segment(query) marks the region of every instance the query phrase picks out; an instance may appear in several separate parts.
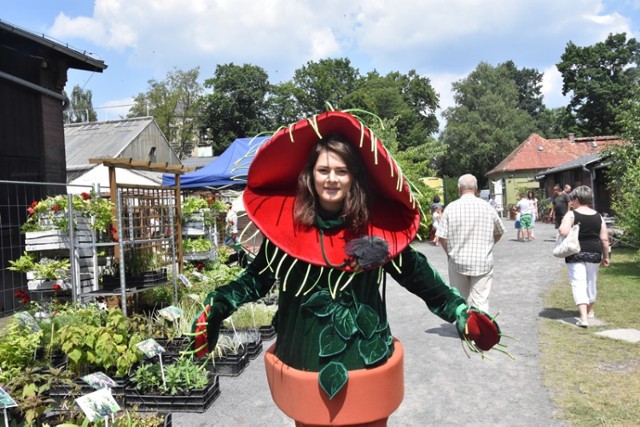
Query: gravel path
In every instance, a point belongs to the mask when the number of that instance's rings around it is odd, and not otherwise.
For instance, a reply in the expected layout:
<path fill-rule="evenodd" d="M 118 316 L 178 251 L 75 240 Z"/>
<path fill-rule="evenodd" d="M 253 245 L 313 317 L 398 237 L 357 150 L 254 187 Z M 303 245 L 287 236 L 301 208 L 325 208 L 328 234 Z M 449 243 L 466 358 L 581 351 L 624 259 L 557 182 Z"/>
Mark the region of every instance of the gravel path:
<path fill-rule="evenodd" d="M 538 324 L 543 310 L 542 297 L 548 286 L 562 274 L 564 262 L 551 255 L 555 233 L 553 225 L 537 223 L 535 228 L 537 240 L 525 243 L 515 241 L 513 222 L 506 220 L 507 233 L 494 249 L 495 265 L 493 287 L 490 299 L 490 313 L 501 312 L 498 320 L 504 332 L 518 340 L 503 339 L 515 361 L 497 352 L 490 352 L 491 360 L 483 360 L 476 354 L 465 355 L 454 327 L 428 312 L 420 300 L 389 279 L 387 289 L 389 320 L 394 334 L 405 346 L 405 397 L 401 407 L 389 418 L 389 427 L 422 426 L 559 426 L 566 424 L 553 418 L 553 409 L 546 390 L 542 385 L 539 358 Z M 205 414 L 173 413 L 173 425 L 179 427 L 218 426 L 293 426 L 293 422 L 281 413 L 272 401 L 264 372 L 263 358 L 259 355 L 240 376 L 233 378 L 224 377 L 220 379 L 221 395 Z M 415 245 L 443 275 L 447 277 L 446 258 L 442 249 L 429 243 Z"/>

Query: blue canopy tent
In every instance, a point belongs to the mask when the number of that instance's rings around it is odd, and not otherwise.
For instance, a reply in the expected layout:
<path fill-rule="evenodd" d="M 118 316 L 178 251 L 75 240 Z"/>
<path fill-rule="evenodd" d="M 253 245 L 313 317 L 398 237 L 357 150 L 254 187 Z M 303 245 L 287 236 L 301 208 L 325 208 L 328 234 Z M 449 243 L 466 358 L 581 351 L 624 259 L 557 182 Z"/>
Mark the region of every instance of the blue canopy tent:
<path fill-rule="evenodd" d="M 218 157 L 202 168 L 195 171 L 186 173 L 180 176 L 180 187 L 184 189 L 201 188 L 217 188 L 242 184 L 246 183 L 246 178 L 250 164 L 257 150 L 269 137 L 254 137 L 252 138 L 239 138 L 233 141 L 229 147 Z M 171 186 L 175 185 L 175 176 L 172 174 L 163 174 L 162 186 Z"/>

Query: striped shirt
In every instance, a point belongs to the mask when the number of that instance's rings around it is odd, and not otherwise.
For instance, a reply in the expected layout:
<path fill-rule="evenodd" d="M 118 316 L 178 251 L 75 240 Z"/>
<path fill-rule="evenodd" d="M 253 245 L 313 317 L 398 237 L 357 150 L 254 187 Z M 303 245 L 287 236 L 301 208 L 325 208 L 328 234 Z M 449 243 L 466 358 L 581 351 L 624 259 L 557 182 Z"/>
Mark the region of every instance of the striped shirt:
<path fill-rule="evenodd" d="M 495 210 L 485 201 L 470 193 L 463 195 L 457 200 L 445 207 L 436 235 L 440 238 L 445 239 L 450 263 L 454 265 L 457 272 L 463 275 L 476 276 L 488 273 L 493 267 L 493 256 L 492 251 L 496 237 L 502 236 L 505 231 L 505 226 Z"/>

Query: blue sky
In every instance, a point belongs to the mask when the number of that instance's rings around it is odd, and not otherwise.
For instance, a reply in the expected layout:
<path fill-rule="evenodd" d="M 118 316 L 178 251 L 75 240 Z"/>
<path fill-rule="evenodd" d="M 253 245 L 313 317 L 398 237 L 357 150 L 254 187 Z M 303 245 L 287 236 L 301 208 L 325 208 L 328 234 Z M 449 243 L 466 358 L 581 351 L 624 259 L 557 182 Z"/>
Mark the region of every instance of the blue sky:
<path fill-rule="evenodd" d="M 566 106 L 567 100 L 561 95 L 562 81 L 555 67 L 570 40 L 578 46 L 588 46 L 604 40 L 611 33 L 627 32 L 628 37 L 640 38 L 640 0 L 266 0 L 0 0 L 0 19 L 32 32 L 45 35 L 104 61 L 109 67 L 102 73 L 71 70 L 66 88 L 69 93 L 75 84 L 91 91 L 99 120 L 116 119 L 126 112 L 134 96 L 148 90 L 148 79 L 162 80 L 173 69 L 187 70 L 199 66 L 201 81 L 213 76 L 217 64 L 250 64 L 263 67 L 274 84 L 291 79 L 294 71 L 310 61 L 347 57 L 362 75 L 375 69 L 382 74 L 394 71 L 405 73 L 413 69 L 430 80 L 439 95 L 442 109 L 453 105 L 451 83 L 464 78 L 482 61 L 495 65 L 512 59 L 517 67 L 534 68 L 544 73 L 543 88 L 545 104 L 549 107 Z"/>

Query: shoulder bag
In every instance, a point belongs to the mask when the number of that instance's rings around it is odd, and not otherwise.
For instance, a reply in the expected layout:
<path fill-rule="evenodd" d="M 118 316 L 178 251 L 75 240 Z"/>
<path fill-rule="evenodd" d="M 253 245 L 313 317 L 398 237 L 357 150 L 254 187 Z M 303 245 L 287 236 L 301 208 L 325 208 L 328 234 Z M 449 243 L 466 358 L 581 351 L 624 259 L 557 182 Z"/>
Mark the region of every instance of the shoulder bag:
<path fill-rule="evenodd" d="M 560 258 L 565 258 L 571 255 L 578 253 L 581 249 L 579 241 L 579 235 L 580 225 L 575 223 L 565 238 L 558 234 L 556 241 L 556 245 L 553 251 L 553 255 Z"/>

